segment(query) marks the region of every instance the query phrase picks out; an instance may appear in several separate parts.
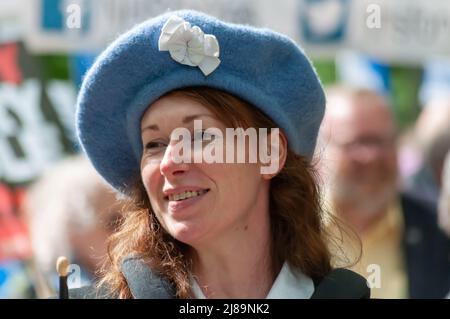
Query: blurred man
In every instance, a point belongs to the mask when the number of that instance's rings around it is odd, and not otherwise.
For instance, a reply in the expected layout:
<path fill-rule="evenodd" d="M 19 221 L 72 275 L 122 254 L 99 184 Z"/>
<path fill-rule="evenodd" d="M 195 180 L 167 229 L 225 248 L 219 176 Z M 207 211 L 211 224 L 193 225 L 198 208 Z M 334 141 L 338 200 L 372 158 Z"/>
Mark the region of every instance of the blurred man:
<path fill-rule="evenodd" d="M 366 276 L 379 275 L 380 283 L 372 287 L 372 295 L 376 298 L 440 298 L 445 296 L 450 286 L 450 242 L 438 229 L 436 220 L 435 207 L 405 194 L 399 193 L 397 185 L 397 162 L 395 136 L 396 132 L 393 116 L 386 100 L 372 92 L 341 87 L 330 89 L 328 93 L 328 105 L 320 136 L 322 169 L 327 188 L 327 200 L 333 212 L 353 227 L 361 238 L 363 246 L 362 260 L 355 266 L 355 270 Z"/>

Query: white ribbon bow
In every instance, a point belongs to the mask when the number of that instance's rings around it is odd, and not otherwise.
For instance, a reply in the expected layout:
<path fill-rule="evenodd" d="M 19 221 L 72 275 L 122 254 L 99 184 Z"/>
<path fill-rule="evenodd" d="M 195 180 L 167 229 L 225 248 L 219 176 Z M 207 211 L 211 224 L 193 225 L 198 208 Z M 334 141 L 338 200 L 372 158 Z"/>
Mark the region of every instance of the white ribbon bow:
<path fill-rule="evenodd" d="M 218 57 L 220 52 L 218 42 L 215 36 L 211 34 L 206 34 L 197 26 L 191 27 L 190 23 L 177 16 L 171 16 L 164 25 L 158 43 L 159 51 L 169 51 L 171 57 L 176 61 L 182 64 L 192 66 L 198 66 L 205 76 L 209 75 L 212 72 L 218 67 L 221 61 Z"/>

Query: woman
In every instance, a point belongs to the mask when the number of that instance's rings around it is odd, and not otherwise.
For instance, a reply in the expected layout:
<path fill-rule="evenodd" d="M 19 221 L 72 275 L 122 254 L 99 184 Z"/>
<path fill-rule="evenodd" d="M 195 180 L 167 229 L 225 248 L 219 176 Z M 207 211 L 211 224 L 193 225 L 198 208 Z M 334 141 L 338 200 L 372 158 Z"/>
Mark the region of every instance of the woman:
<path fill-rule="evenodd" d="M 100 56 L 85 78 L 78 100 L 77 129 L 82 147 L 98 171 L 109 183 L 128 197 L 122 227 L 111 237 L 109 259 L 97 291 L 90 288 L 71 292 L 74 297 L 164 298 L 259 298 L 368 297 L 365 280 L 346 270 L 333 271 L 328 235 L 325 230 L 318 192 L 310 163 L 324 109 L 325 98 L 319 80 L 305 55 L 290 39 L 269 30 L 229 24 L 195 11 L 176 11 L 157 17 L 142 24 L 120 37 Z"/>

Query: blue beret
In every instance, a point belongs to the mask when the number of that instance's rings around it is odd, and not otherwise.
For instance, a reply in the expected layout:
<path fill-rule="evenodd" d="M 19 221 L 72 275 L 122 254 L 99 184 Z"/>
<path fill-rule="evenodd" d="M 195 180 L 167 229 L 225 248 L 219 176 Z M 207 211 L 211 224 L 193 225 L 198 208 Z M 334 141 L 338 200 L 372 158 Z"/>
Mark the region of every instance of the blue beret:
<path fill-rule="evenodd" d="M 199 12 L 188 10 L 167 13 L 149 20 L 135 27 L 115 40 L 98 58 L 85 77 L 77 99 L 76 124 L 77 133 L 81 146 L 100 174 L 116 189 L 125 192 L 128 185 L 139 177 L 142 148 L 140 129 L 141 117 L 149 105 L 165 94 L 175 89 L 194 86 L 205 86 L 226 91 L 250 103 L 264 112 L 286 133 L 289 145 L 296 153 L 311 159 L 314 150 L 318 131 L 325 107 L 325 96 L 319 80 L 310 62 L 301 49 L 288 37 L 267 29 L 227 23 Z M 215 36 L 220 47 L 219 64 L 208 76 L 199 67 L 178 63 L 169 51 L 160 51 L 158 43 L 163 27 L 174 15 L 199 28 L 206 34 Z"/>

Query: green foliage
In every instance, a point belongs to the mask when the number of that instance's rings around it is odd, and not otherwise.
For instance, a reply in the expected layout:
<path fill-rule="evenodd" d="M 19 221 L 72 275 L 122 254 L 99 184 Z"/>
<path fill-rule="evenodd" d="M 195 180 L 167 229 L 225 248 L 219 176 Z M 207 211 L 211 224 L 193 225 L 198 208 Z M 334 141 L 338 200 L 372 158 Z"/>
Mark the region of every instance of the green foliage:
<path fill-rule="evenodd" d="M 69 60 L 67 55 L 40 55 L 36 56 L 42 68 L 44 78 L 49 79 L 69 79 Z"/>

